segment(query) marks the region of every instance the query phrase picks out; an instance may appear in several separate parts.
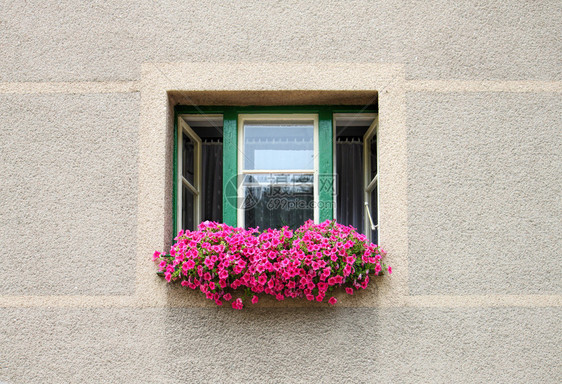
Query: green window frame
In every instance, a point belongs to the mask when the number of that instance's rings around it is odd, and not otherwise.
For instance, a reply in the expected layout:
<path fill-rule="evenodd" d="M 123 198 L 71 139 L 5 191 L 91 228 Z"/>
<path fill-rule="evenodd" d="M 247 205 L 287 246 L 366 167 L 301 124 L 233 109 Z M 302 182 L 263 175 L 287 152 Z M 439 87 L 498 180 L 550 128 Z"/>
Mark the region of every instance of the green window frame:
<path fill-rule="evenodd" d="M 322 176 L 318 182 L 318 222 L 333 219 L 335 215 L 334 208 L 334 159 L 335 137 L 334 114 L 360 114 L 364 113 L 375 114 L 379 111 L 373 106 L 241 106 L 228 106 L 224 107 L 210 106 L 175 106 L 174 111 L 173 183 L 173 236 L 179 231 L 177 219 L 178 211 L 177 191 L 178 185 L 178 119 L 184 115 L 223 115 L 223 222 L 232 226 L 238 226 L 238 211 L 236 205 L 227 199 L 238 195 L 238 187 L 234 181 L 239 172 L 238 161 L 238 120 L 240 115 L 289 114 L 313 114 L 318 116 L 318 174 Z"/>

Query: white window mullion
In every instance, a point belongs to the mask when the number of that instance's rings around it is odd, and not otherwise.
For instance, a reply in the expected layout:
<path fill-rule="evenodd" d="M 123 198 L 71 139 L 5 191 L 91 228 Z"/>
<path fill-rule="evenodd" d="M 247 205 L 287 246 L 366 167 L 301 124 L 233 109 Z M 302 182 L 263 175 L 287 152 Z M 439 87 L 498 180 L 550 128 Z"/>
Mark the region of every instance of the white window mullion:
<path fill-rule="evenodd" d="M 194 195 L 199 195 L 199 191 L 186 179 L 182 176 L 182 182 L 187 188 L 191 190 Z"/>
<path fill-rule="evenodd" d="M 285 170 L 281 169 L 279 170 L 242 170 L 241 173 L 244 174 L 314 174 L 315 170 Z"/>
<path fill-rule="evenodd" d="M 368 193 L 370 193 L 374 188 L 378 186 L 378 174 L 370 181 L 365 190 Z"/>

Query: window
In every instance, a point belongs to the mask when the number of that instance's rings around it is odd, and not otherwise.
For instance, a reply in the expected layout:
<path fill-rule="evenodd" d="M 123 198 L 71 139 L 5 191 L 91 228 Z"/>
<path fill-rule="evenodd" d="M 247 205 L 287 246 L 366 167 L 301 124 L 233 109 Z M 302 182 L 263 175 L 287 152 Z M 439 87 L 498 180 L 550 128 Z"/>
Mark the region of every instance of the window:
<path fill-rule="evenodd" d="M 318 194 L 318 115 L 301 115 L 249 114 L 238 116 L 238 161 L 239 167 L 238 180 L 238 226 L 268 228 L 286 225 L 295 229 L 310 218 L 318 221 L 319 213 Z"/>
<path fill-rule="evenodd" d="M 208 220 L 215 221 L 222 221 L 223 200 L 222 195 L 223 188 L 222 177 L 223 168 L 222 137 L 222 115 L 186 115 L 176 119 L 176 124 L 175 157 L 175 196 L 174 200 L 176 213 L 175 229 L 195 229 L 198 223 Z"/>
<path fill-rule="evenodd" d="M 195 229 L 200 221 L 213 220 L 236 226 L 268 228 L 286 226 L 296 228 L 309 219 L 319 222 L 335 218 L 342 224 L 352 225 L 376 243 L 378 239 L 378 226 L 377 117 L 376 110 L 362 107 L 297 106 L 291 107 L 176 107 L 174 158 L 174 232 L 180 229 Z"/>

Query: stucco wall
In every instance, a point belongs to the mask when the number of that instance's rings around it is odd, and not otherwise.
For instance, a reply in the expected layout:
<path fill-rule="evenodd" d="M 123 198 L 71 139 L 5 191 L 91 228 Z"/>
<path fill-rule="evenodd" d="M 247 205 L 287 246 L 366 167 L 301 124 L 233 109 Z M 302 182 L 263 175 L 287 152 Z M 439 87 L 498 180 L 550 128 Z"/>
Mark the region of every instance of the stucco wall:
<path fill-rule="evenodd" d="M 0 343 L 0 382 L 10 383 L 343 382 L 457 382 L 562 382 L 561 184 L 562 168 L 561 98 L 562 86 L 561 2 L 557 1 L 457 2 L 285 1 L 213 2 L 29 1 L 0 1 Z M 170 155 L 172 106 L 167 90 L 188 99 L 191 91 L 251 91 L 378 91 L 381 154 L 381 238 L 396 272 L 361 294 L 341 299 L 337 306 L 266 300 L 241 312 L 213 306 L 194 292 L 167 286 L 155 275 L 149 254 L 168 245 L 171 234 Z"/>

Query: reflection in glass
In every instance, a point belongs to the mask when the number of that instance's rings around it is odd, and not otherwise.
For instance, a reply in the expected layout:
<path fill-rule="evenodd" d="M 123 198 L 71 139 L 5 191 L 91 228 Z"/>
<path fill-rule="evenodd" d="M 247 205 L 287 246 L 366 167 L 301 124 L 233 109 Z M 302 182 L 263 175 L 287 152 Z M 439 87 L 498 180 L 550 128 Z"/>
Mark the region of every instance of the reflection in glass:
<path fill-rule="evenodd" d="M 336 196 L 337 218 L 338 222 L 344 225 L 351 225 L 355 227 L 359 233 L 363 233 L 364 223 L 365 207 L 364 203 L 365 199 L 363 186 L 364 182 L 363 142 L 358 140 L 346 141 L 337 140 L 336 145 Z"/>
<path fill-rule="evenodd" d="M 183 134 L 183 142 L 182 165 L 182 173 L 184 178 L 189 181 L 190 184 L 194 185 L 194 164 L 195 156 L 194 143 L 187 135 Z"/>
<path fill-rule="evenodd" d="M 223 168 L 223 153 L 222 142 L 215 142 L 203 141 L 201 148 L 202 157 L 201 164 L 202 171 L 201 178 L 201 192 L 200 196 L 201 204 L 201 213 L 200 217 L 201 221 L 213 221 L 222 222 L 223 192 L 223 176 L 222 172 Z"/>
<path fill-rule="evenodd" d="M 313 139 L 314 125 L 313 121 L 252 121 L 244 123 L 244 170 L 312 170 L 314 166 L 314 150 Z"/>
<path fill-rule="evenodd" d="M 370 168 L 371 172 L 370 177 L 371 180 L 376 176 L 377 172 L 377 156 L 376 139 L 376 135 L 374 135 L 370 140 Z"/>
<path fill-rule="evenodd" d="M 243 205 L 246 227 L 279 228 L 286 226 L 295 229 L 309 219 L 314 219 L 314 198 L 313 175 L 303 174 L 255 174 L 246 176 L 243 183 L 244 191 L 244 200 Z"/>
<path fill-rule="evenodd" d="M 182 192 L 182 229 L 194 230 L 194 209 L 195 205 L 194 203 L 195 197 L 190 189 L 183 185 Z"/>

